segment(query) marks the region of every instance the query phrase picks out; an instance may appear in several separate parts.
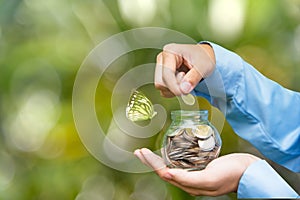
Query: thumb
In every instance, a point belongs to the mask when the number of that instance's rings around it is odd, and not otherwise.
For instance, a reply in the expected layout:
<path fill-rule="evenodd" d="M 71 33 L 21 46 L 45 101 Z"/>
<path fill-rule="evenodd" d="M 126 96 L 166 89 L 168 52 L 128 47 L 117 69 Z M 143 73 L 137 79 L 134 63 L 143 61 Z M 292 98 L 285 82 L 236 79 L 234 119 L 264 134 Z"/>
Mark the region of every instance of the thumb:
<path fill-rule="evenodd" d="M 181 81 L 180 84 L 180 91 L 181 89 L 182 93 L 187 94 L 191 92 L 197 85 L 201 80 L 203 77 L 199 72 L 199 71 L 194 68 L 191 68 L 185 75 Z"/>
<path fill-rule="evenodd" d="M 210 45 L 206 44 L 197 45 L 185 44 L 176 44 L 172 43 L 164 46 L 164 51 L 167 51 L 179 56 L 183 59 L 184 64 L 189 70 L 182 79 L 180 83 L 180 89 L 182 93 L 187 94 L 191 92 L 201 80 L 201 79 L 209 76 L 213 71 L 215 66 L 215 62 L 214 53 Z"/>

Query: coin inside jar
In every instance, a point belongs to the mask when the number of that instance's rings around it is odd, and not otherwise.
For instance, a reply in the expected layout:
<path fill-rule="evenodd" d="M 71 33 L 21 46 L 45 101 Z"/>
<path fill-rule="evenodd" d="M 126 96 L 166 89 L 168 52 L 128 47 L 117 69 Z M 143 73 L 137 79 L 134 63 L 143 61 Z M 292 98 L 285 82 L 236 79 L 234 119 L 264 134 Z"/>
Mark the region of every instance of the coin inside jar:
<path fill-rule="evenodd" d="M 201 150 L 202 149 L 204 151 L 208 151 L 212 150 L 215 146 L 215 141 L 213 137 L 209 137 L 208 139 L 204 140 L 198 140 L 198 144 Z"/>
<path fill-rule="evenodd" d="M 184 131 L 183 129 L 177 129 L 170 134 L 169 133 L 169 137 L 181 135 Z"/>
<path fill-rule="evenodd" d="M 205 139 L 209 137 L 213 134 L 213 131 L 211 127 L 207 125 L 199 125 L 194 129 L 193 130 L 193 135 L 194 133 L 195 137 L 201 138 L 199 139 Z"/>
<path fill-rule="evenodd" d="M 217 157 L 219 153 L 220 145 L 215 141 L 214 134 L 214 130 L 209 126 L 204 124 L 202 125 L 198 125 L 192 128 L 187 127 L 183 128 L 178 128 L 173 131 L 167 135 L 167 143 L 163 150 L 163 155 L 168 166 L 172 168 L 182 168 L 192 170 L 197 169 L 204 169 L 209 162 Z"/>

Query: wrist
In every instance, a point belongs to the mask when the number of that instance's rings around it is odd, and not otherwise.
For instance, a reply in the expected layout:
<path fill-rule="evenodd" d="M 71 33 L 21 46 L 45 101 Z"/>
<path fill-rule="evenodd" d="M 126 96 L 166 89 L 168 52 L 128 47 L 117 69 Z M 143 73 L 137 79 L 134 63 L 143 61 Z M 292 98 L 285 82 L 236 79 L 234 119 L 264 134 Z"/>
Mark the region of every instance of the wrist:
<path fill-rule="evenodd" d="M 213 62 L 214 66 L 216 63 L 215 54 L 213 49 L 211 45 L 207 43 L 199 43 L 198 45 L 206 52 Z"/>

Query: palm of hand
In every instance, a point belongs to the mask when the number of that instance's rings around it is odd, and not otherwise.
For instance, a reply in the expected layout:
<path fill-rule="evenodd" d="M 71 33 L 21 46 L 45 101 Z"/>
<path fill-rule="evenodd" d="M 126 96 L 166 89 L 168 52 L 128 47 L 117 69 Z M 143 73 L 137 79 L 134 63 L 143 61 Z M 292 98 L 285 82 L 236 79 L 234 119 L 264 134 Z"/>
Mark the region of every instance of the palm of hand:
<path fill-rule="evenodd" d="M 225 194 L 231 192 L 235 192 L 237 189 L 239 181 L 242 175 L 249 165 L 256 161 L 260 159 L 250 154 L 235 153 L 237 154 L 229 154 L 218 158 L 209 163 L 205 169 L 200 171 L 189 171 L 182 169 L 171 169 L 167 167 L 164 163 L 163 159 L 147 149 L 135 150 L 135 155 L 145 164 L 152 168 L 162 179 L 174 185 L 195 196 L 200 195 L 215 196 Z"/>

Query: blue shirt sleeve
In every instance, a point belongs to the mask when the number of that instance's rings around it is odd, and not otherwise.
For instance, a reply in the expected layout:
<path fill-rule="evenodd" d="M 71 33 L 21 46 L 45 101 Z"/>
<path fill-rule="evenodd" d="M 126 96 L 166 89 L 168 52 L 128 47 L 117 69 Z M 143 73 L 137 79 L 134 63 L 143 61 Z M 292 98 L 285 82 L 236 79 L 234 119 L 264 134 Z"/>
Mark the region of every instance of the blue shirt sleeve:
<path fill-rule="evenodd" d="M 259 198 L 259 199 L 277 198 L 290 199 L 299 197 L 297 193 L 286 183 L 266 161 L 262 160 L 256 162 L 249 166 L 242 176 L 239 183 L 237 194 L 238 198 Z"/>
<path fill-rule="evenodd" d="M 260 151 L 263 155 L 277 163 L 295 172 L 300 172 L 300 93 L 289 90 L 283 87 L 277 83 L 267 78 L 260 73 L 253 67 L 236 54 L 217 45 L 208 42 L 214 49 L 216 60 L 216 68 L 213 73 L 203 81 L 198 84 L 194 91 L 195 94 L 207 98 L 211 103 L 223 112 L 227 120 L 237 134 L 248 141 Z M 263 182 L 256 182 L 255 184 L 264 188 L 268 186 L 262 186 Z M 290 188 L 284 184 L 281 189 Z M 263 177 L 272 180 L 274 177 Z"/>

